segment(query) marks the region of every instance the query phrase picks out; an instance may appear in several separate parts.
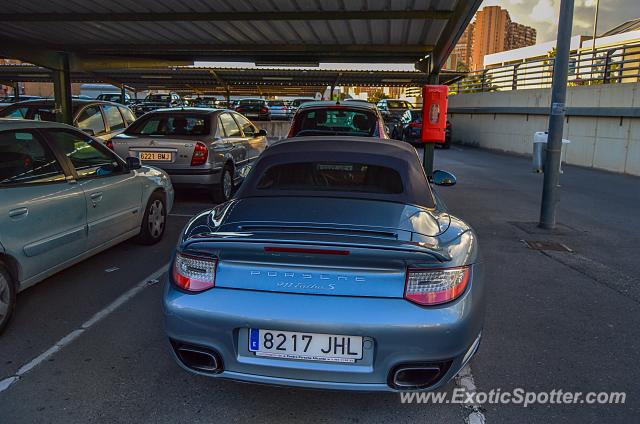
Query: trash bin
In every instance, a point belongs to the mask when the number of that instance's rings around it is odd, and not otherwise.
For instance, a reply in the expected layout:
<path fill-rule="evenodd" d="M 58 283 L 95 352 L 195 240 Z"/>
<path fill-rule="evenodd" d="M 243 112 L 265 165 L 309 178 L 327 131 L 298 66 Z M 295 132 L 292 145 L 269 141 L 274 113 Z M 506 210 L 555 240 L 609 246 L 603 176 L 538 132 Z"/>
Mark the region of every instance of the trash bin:
<path fill-rule="evenodd" d="M 544 165 L 546 157 L 546 145 L 548 141 L 548 132 L 535 132 L 533 140 L 533 172 L 540 173 L 544 171 Z M 562 139 L 561 157 L 560 164 L 560 173 L 563 173 L 561 166 L 562 162 L 566 156 L 566 145 L 570 144 L 570 140 L 566 139 Z"/>

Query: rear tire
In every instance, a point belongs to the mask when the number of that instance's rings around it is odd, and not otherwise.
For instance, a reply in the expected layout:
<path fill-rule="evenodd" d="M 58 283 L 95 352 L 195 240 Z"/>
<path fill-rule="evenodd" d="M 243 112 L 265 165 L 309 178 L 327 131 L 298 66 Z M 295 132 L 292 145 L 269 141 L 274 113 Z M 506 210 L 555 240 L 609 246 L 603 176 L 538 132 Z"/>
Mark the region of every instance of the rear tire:
<path fill-rule="evenodd" d="M 7 326 L 12 316 L 15 309 L 16 299 L 16 285 L 6 268 L 0 263 L 0 335 Z"/>
<path fill-rule="evenodd" d="M 213 186 L 212 191 L 212 198 L 214 202 L 221 203 L 228 201 L 234 193 L 233 168 L 228 164 L 223 167 L 220 184 Z"/>
<path fill-rule="evenodd" d="M 162 193 L 155 191 L 150 197 L 148 201 L 142 223 L 140 232 L 135 241 L 140 244 L 149 245 L 159 242 L 162 238 L 165 231 L 166 225 L 167 210 L 164 196 Z"/>

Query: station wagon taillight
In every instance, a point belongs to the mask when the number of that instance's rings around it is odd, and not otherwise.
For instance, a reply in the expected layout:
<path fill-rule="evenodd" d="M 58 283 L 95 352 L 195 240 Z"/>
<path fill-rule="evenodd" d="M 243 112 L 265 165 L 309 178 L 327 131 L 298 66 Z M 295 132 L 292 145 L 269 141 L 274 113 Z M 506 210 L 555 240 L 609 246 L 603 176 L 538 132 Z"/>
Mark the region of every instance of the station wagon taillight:
<path fill-rule="evenodd" d="M 217 259 L 213 258 L 203 257 L 180 253 L 177 253 L 172 272 L 173 280 L 178 287 L 184 290 L 192 292 L 200 292 L 214 287 L 216 273 Z"/>
<path fill-rule="evenodd" d="M 462 266 L 464 267 L 446 268 L 422 269 L 415 269 L 409 268 L 407 271 L 404 298 L 412 302 L 421 305 L 436 305 L 448 302 L 453 300 L 460 296 L 464 291 L 468 283 L 470 276 L 470 266 Z"/>
<path fill-rule="evenodd" d="M 201 142 L 197 142 L 195 146 L 191 162 L 191 166 L 196 166 L 205 164 L 207 162 L 208 154 L 208 150 L 206 146 Z"/>

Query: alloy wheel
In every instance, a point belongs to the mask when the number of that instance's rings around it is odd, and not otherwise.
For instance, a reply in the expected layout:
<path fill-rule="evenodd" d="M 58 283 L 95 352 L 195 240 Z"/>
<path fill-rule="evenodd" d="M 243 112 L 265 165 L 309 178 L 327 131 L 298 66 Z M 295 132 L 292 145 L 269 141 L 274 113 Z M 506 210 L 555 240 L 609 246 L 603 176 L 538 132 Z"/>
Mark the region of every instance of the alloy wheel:
<path fill-rule="evenodd" d="M 7 316 L 10 310 L 10 296 L 11 296 L 10 292 L 9 283 L 4 276 L 0 272 L 0 323 Z"/>
<path fill-rule="evenodd" d="M 233 183 L 231 174 L 229 170 L 226 170 L 223 176 L 223 192 L 225 200 L 228 200 L 231 196 L 233 187 Z"/>
<path fill-rule="evenodd" d="M 158 238 L 162 235 L 164 228 L 165 221 L 164 210 L 164 205 L 160 200 L 156 199 L 151 205 L 149 211 L 148 224 L 149 232 L 153 238 Z"/>

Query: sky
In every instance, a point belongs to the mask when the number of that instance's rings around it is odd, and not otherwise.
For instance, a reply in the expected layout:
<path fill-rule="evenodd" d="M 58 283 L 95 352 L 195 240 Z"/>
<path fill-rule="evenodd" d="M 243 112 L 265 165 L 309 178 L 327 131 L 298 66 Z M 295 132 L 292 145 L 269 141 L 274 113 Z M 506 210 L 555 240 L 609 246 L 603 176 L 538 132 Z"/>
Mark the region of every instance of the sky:
<path fill-rule="evenodd" d="M 485 0 L 481 7 L 493 5 L 497 5 L 509 11 L 510 16 L 513 21 L 534 27 L 537 31 L 537 43 L 551 41 L 556 39 L 560 0 Z M 598 35 L 625 21 L 640 17 L 640 0 L 600 0 L 598 23 Z M 596 0 L 574 0 L 574 12 L 573 35 L 591 35 L 593 31 L 593 22 Z"/>

